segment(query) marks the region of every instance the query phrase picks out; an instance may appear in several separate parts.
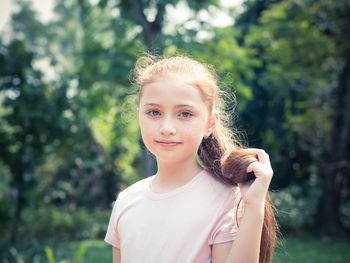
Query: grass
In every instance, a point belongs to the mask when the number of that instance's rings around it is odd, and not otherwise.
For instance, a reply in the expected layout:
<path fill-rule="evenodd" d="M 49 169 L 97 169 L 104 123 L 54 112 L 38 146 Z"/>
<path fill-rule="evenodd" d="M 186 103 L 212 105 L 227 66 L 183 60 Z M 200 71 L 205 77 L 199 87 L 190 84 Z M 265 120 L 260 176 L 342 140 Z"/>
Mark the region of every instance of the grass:
<path fill-rule="evenodd" d="M 73 258 L 74 253 L 79 250 L 79 248 L 83 243 L 86 247 L 86 251 L 80 263 L 108 263 L 112 262 L 112 247 L 108 244 L 103 241 L 99 240 L 86 240 L 88 241 L 76 242 L 70 242 L 59 246 L 56 250 L 58 253 L 64 250 L 65 257 L 60 256 L 60 258 L 65 259 Z"/>
<path fill-rule="evenodd" d="M 323 241 L 311 236 L 306 236 L 304 237 L 288 237 L 283 240 L 280 240 L 275 251 L 275 254 L 272 263 L 293 263 L 297 262 L 310 263 L 330 263 L 328 262 L 337 263 L 350 263 L 350 240 L 327 241 Z M 79 247 L 83 242 L 87 247 L 86 253 L 82 263 L 91 263 L 95 262 L 106 263 L 112 262 L 112 251 L 111 246 L 102 241 L 92 240 L 81 242 L 73 242 L 62 246 L 61 249 L 66 250 L 72 256 Z"/>
<path fill-rule="evenodd" d="M 305 236 L 303 237 L 287 237 L 283 240 L 280 240 L 276 248 L 272 263 L 294 263 L 298 262 L 307 263 L 350 263 L 350 239 L 334 241 L 323 241 L 311 236 Z M 85 240 L 87 241 L 73 242 L 68 242 L 52 247 L 55 260 L 55 262 L 59 262 L 63 260 L 68 260 L 71 262 L 75 254 L 83 243 L 86 247 L 86 251 L 82 259 L 79 263 L 112 263 L 112 249 L 110 245 L 101 240 Z M 41 260 L 35 261 L 36 262 L 46 262 L 43 250 L 40 254 Z M 21 262 L 34 262 L 25 260 Z M 0 258 L 0 262 L 8 262 L 1 260 Z"/>
<path fill-rule="evenodd" d="M 289 237 L 284 240 L 280 241 L 275 251 L 275 255 L 273 259 L 272 263 L 293 263 L 297 262 L 310 263 L 350 263 L 350 240 L 327 241 L 323 241 L 310 236 L 306 236 L 304 237 Z"/>

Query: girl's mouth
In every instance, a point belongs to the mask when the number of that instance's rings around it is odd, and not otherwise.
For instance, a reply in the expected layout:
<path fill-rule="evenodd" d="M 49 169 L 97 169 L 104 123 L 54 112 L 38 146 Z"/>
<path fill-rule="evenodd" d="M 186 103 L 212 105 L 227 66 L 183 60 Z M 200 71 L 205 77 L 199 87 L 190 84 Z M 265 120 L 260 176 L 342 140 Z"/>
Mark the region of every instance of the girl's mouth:
<path fill-rule="evenodd" d="M 167 141 L 156 141 L 157 143 L 164 147 L 174 147 L 182 143 L 179 142 Z"/>

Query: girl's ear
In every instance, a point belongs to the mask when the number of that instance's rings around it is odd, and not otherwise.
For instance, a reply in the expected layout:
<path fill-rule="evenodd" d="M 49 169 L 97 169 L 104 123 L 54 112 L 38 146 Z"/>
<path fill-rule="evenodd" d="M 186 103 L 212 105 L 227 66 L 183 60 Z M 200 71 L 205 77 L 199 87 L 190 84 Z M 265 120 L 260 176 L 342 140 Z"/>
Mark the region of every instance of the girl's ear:
<path fill-rule="evenodd" d="M 209 137 L 213 130 L 218 120 L 219 116 L 218 117 L 218 113 L 219 112 L 215 111 L 214 112 L 208 121 L 207 131 L 204 136 L 205 138 Z"/>

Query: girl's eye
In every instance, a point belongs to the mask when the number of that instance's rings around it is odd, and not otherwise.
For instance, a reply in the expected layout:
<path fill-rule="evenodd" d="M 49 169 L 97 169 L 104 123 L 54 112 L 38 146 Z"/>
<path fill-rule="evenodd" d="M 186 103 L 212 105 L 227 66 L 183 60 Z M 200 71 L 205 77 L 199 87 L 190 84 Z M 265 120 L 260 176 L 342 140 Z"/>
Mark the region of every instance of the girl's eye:
<path fill-rule="evenodd" d="M 157 110 L 151 110 L 146 113 L 146 114 L 152 117 L 155 117 L 160 115 L 160 112 Z"/>
<path fill-rule="evenodd" d="M 182 111 L 179 115 L 181 116 L 179 117 L 189 118 L 193 116 L 193 114 L 189 112 L 185 111 L 183 113 Z"/>

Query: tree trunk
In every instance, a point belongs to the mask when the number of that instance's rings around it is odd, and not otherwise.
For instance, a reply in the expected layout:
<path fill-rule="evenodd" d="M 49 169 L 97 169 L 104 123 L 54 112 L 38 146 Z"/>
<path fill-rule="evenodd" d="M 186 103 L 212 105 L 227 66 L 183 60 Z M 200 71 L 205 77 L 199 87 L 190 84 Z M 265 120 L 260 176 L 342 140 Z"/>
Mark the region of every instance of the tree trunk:
<path fill-rule="evenodd" d="M 330 136 L 330 142 L 327 150 L 329 162 L 324 171 L 324 189 L 322 201 L 322 216 L 323 226 L 322 233 L 324 237 L 341 237 L 345 235 L 344 228 L 340 219 L 340 213 L 341 193 L 345 178 L 346 173 L 345 171 L 349 165 L 348 161 L 346 161 L 347 147 L 349 140 L 350 116 L 350 53 L 347 54 L 344 67 L 339 77 L 338 87 L 335 94 L 336 98 L 334 109 L 334 114 Z"/>
<path fill-rule="evenodd" d="M 153 22 L 148 21 L 144 13 L 144 8 L 140 0 L 133 0 L 129 1 L 132 13 L 137 23 L 142 26 L 143 31 L 142 31 L 145 42 L 149 51 L 157 51 L 155 50 L 162 51 L 161 46 L 159 42 L 159 37 L 162 31 L 163 22 L 164 18 L 165 10 L 165 4 L 161 0 L 157 5 L 157 13 L 155 18 Z"/>

